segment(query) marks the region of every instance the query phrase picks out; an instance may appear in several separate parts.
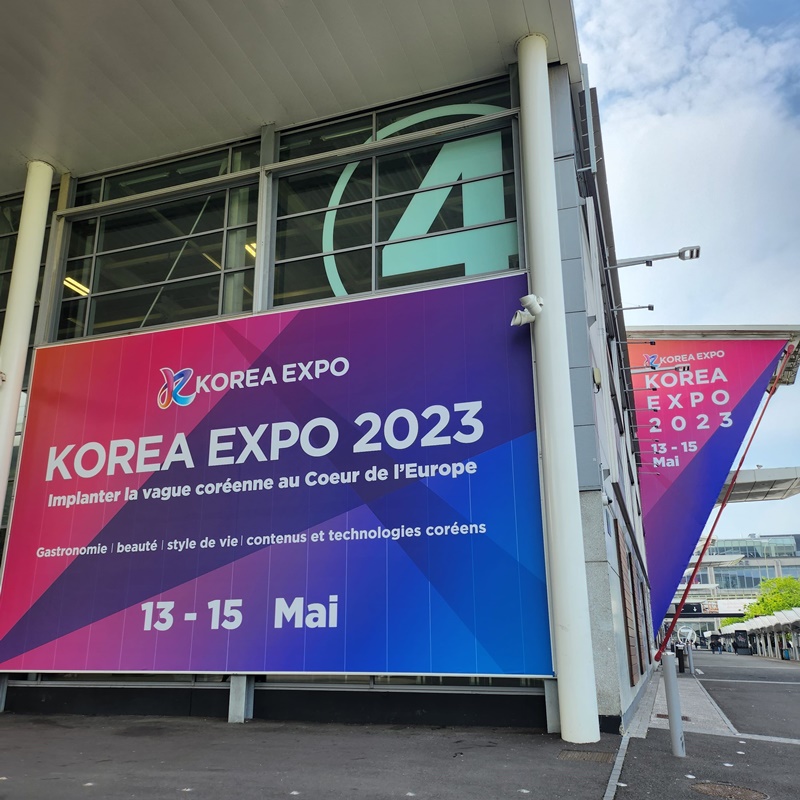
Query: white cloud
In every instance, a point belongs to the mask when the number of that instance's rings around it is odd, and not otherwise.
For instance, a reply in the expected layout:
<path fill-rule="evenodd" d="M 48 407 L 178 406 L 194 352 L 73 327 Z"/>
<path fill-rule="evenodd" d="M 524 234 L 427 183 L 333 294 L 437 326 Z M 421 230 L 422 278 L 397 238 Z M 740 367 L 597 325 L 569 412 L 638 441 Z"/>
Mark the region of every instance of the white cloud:
<path fill-rule="evenodd" d="M 800 216 L 797 188 L 800 184 L 800 122 L 793 112 L 793 88 L 800 73 L 800 27 L 794 23 L 746 28 L 738 24 L 734 0 L 650 0 L 576 0 L 582 54 L 598 92 L 617 254 L 621 258 L 674 251 L 682 245 L 702 245 L 702 257 L 696 262 L 667 261 L 651 268 L 635 267 L 620 272 L 626 305 L 654 303 L 655 312 L 627 312 L 628 325 L 740 325 L 785 324 L 800 328 L 797 244 Z M 780 388 L 756 439 L 746 467 L 800 465 L 800 386 Z M 719 526 L 729 535 L 739 533 L 800 532 L 800 497 L 789 501 L 729 506 Z"/>

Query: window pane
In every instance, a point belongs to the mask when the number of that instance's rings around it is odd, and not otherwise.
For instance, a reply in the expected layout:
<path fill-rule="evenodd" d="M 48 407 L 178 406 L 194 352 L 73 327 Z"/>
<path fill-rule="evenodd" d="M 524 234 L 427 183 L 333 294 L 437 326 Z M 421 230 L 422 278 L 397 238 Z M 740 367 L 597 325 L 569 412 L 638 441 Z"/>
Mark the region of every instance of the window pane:
<path fill-rule="evenodd" d="M 256 253 L 256 241 L 257 237 L 256 226 L 228 231 L 225 261 L 225 269 L 234 269 L 254 266 Z"/>
<path fill-rule="evenodd" d="M 73 257 L 89 255 L 93 252 L 97 219 L 94 218 L 87 220 L 72 222 L 69 240 L 68 257 Z"/>
<path fill-rule="evenodd" d="M 58 340 L 67 340 L 80 338 L 86 335 L 85 324 L 85 319 L 88 300 L 84 299 L 64 301 L 61 306 L 57 337 Z"/>
<path fill-rule="evenodd" d="M 0 309 L 5 309 L 7 305 L 9 289 L 12 273 L 10 271 L 0 273 Z"/>
<path fill-rule="evenodd" d="M 329 169 L 297 174 L 280 179 L 278 189 L 278 216 L 293 214 L 369 199 L 372 193 L 372 159 L 365 160 Z"/>
<path fill-rule="evenodd" d="M 160 287 L 152 287 L 96 297 L 92 302 L 91 334 L 100 334 L 180 322 L 218 315 L 220 280 L 218 275 L 198 280 L 179 282 Z"/>
<path fill-rule="evenodd" d="M 67 261 L 63 284 L 63 297 L 68 298 L 79 296 L 85 296 L 90 293 L 92 260 L 91 258 Z"/>
<path fill-rule="evenodd" d="M 325 259 L 316 258 L 275 265 L 274 306 L 330 298 L 336 295 L 325 269 Z M 341 284 L 348 295 L 371 291 L 371 249 L 336 254 L 329 257 L 334 281 Z"/>
<path fill-rule="evenodd" d="M 12 498 L 14 481 L 10 480 L 7 485 L 7 489 L 2 512 L 2 516 L 0 519 L 0 523 L 4 528 L 8 525 L 10 509 Z M 5 530 L 0 538 L 0 544 L 4 543 L 5 539 Z"/>
<path fill-rule="evenodd" d="M 337 209 L 334 211 L 303 215 L 278 221 L 276 233 L 276 258 L 280 260 L 295 258 L 327 251 L 366 245 L 371 243 L 372 236 L 371 203 Z M 333 242 L 323 242 L 323 227 L 328 213 L 333 224 Z"/>
<path fill-rule="evenodd" d="M 228 149 L 220 150 L 164 164 L 154 165 L 106 178 L 104 190 L 105 200 L 130 196 L 226 174 L 228 167 Z"/>
<path fill-rule="evenodd" d="M 77 185 L 76 193 L 74 202 L 74 206 L 77 207 L 99 202 L 101 198 L 102 180 L 100 179 L 79 181 Z"/>
<path fill-rule="evenodd" d="M 22 203 L 22 196 L 0 201 L 0 235 L 10 233 L 18 232 L 21 213 Z"/>
<path fill-rule="evenodd" d="M 281 134 L 280 139 L 279 160 L 284 161 L 320 153 L 329 152 L 346 147 L 363 144 L 370 140 L 373 134 L 372 125 L 372 114 L 293 133 Z"/>
<path fill-rule="evenodd" d="M 517 226 L 515 222 L 509 222 L 384 245 L 378 248 L 378 287 L 383 289 L 436 280 L 479 275 L 518 267 L 518 249 Z"/>
<path fill-rule="evenodd" d="M 94 278 L 94 291 L 101 292 L 134 287 L 138 285 L 160 282 L 222 270 L 222 231 L 210 235 L 118 252 L 97 257 Z"/>
<path fill-rule="evenodd" d="M 255 271 L 250 269 L 225 274 L 223 290 L 223 314 L 233 314 L 251 312 L 253 305 L 254 279 Z"/>
<path fill-rule="evenodd" d="M 378 202 L 379 241 L 417 236 L 508 219 L 516 217 L 513 176 L 504 176 L 440 189 L 392 197 Z"/>
<path fill-rule="evenodd" d="M 11 235 L 0 238 L 0 270 L 10 270 L 13 266 L 13 262 L 16 246 L 17 237 L 15 233 Z"/>
<path fill-rule="evenodd" d="M 222 228 L 224 223 L 225 191 L 110 215 L 101 219 L 98 250 L 105 251 L 135 246 Z"/>
<path fill-rule="evenodd" d="M 493 106 L 500 110 L 510 108 L 510 90 L 507 80 L 480 87 L 467 89 L 444 97 L 438 97 L 381 112 L 377 116 L 378 137 L 381 138 L 423 130 L 494 112 L 493 110 L 482 109 L 458 111 L 454 106 L 473 105 Z M 417 118 L 416 124 L 405 123 L 413 116 Z"/>
<path fill-rule="evenodd" d="M 513 169 L 512 139 L 509 131 L 494 131 L 489 133 L 449 142 L 432 145 L 385 156 L 378 158 L 378 195 L 384 195 L 416 190 L 429 186 L 442 185 Z"/>
<path fill-rule="evenodd" d="M 231 172 L 236 172 L 257 167 L 260 165 L 260 153 L 261 149 L 260 140 L 255 141 L 234 147 L 231 154 Z"/>
<path fill-rule="evenodd" d="M 417 269 L 412 272 L 383 275 L 379 262 L 378 289 L 389 289 L 414 284 L 440 280 L 459 278 L 464 277 L 464 265 L 460 264 L 424 269 Z M 378 251 L 380 261 L 382 248 Z"/>
<path fill-rule="evenodd" d="M 228 225 L 232 226 L 245 224 L 249 222 L 255 222 L 257 218 L 258 194 L 258 185 L 254 184 L 233 189 L 230 190 L 229 203 Z"/>
<path fill-rule="evenodd" d="M 32 345 L 27 350 L 26 358 L 25 371 L 24 370 L 22 389 L 27 392 L 30 382 L 34 351 Z M 35 327 L 36 323 L 34 319 L 32 326 L 30 339 L 34 339 Z"/>

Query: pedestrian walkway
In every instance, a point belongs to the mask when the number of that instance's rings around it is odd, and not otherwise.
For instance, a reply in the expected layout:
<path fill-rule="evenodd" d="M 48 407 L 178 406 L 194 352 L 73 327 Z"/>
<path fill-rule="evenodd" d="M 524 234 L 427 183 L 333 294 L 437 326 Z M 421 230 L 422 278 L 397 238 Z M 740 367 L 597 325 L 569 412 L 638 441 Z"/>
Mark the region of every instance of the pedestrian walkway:
<path fill-rule="evenodd" d="M 718 735 L 736 735 L 737 731 L 719 707 L 696 678 L 687 673 L 679 676 L 678 682 L 683 729 L 687 733 L 702 733 Z M 664 683 L 661 669 L 654 675 L 642 704 L 642 708 L 631 726 L 631 737 L 646 738 L 648 728 L 669 729 L 669 720 Z"/>
<path fill-rule="evenodd" d="M 712 660 L 700 653 L 701 666 L 694 677 L 687 672 L 677 676 L 686 753 L 683 759 L 672 754 L 662 668 L 655 672 L 631 724 L 623 737 L 603 800 L 643 800 L 659 796 L 667 800 L 695 799 L 700 795 L 747 800 L 794 799 L 799 795 L 791 767 L 800 755 L 800 723 L 790 709 L 778 720 L 772 699 L 778 691 L 788 709 L 795 701 L 800 685 L 794 678 L 800 676 L 800 669 L 781 668 L 757 658 L 719 657 Z M 700 681 L 706 681 L 726 708 L 728 713 L 711 696 Z M 754 731 L 773 731 L 777 728 L 792 735 L 765 735 Z M 730 720 L 737 711 L 737 725 Z M 746 713 L 742 713 L 742 702 L 746 702 Z"/>

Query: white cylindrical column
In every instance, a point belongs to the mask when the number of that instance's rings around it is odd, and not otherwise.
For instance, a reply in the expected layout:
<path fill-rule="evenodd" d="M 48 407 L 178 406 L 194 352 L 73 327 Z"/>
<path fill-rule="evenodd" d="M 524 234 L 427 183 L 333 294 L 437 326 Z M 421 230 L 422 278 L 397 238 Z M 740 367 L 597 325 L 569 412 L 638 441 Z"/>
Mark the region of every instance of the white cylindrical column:
<path fill-rule="evenodd" d="M 526 253 L 532 277 L 532 291 L 544 298 L 544 311 L 537 317 L 533 332 L 537 367 L 538 433 L 541 450 L 551 606 L 562 738 L 568 742 L 582 743 L 598 741 L 600 737 L 591 634 L 571 394 L 557 205 L 546 40 L 542 35 L 531 35 L 519 41 L 520 124 Z"/>
<path fill-rule="evenodd" d="M 8 482 L 33 314 L 47 218 L 47 213 L 54 172 L 53 167 L 45 162 L 30 161 L 28 169 L 5 318 L 0 343 L 0 369 L 5 379 L 0 385 L 0 510 L 4 504 Z"/>

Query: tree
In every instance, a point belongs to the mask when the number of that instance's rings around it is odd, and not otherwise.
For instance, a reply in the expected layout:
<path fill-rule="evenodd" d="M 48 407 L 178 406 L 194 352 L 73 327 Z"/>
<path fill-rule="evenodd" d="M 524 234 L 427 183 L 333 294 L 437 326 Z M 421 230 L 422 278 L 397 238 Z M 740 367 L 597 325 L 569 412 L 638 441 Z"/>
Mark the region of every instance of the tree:
<path fill-rule="evenodd" d="M 758 598 L 746 607 L 744 621 L 760 616 L 767 616 L 776 612 L 800 606 L 800 580 L 793 577 L 781 577 L 761 581 Z"/>

